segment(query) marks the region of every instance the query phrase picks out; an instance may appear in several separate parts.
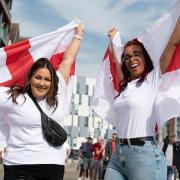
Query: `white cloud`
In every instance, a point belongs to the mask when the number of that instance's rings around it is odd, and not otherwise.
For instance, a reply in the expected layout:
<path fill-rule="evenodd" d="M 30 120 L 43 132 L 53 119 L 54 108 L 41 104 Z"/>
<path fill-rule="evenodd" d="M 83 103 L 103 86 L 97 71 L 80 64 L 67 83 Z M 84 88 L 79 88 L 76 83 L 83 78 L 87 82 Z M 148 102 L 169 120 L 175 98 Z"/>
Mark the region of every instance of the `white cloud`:
<path fill-rule="evenodd" d="M 139 30 L 146 27 L 151 24 L 154 16 L 159 16 L 159 12 L 165 11 L 161 5 L 161 9 L 158 5 L 157 7 L 155 1 L 154 4 L 150 4 L 150 2 L 145 2 L 142 0 L 136 1 L 138 0 L 128 0 L 130 1 L 124 0 L 118 1 L 115 6 L 111 7 L 109 1 L 99 0 L 93 0 L 89 1 L 83 0 L 78 0 L 74 1 L 70 0 L 50 0 L 52 1 L 46 0 L 40 0 L 44 3 L 48 4 L 60 16 L 69 21 L 76 17 L 81 18 L 84 22 L 88 30 L 101 36 L 104 36 L 109 28 L 113 25 L 121 28 L 122 33 L 125 37 L 131 34 L 136 35 L 137 31 L 140 33 Z M 143 10 L 138 12 L 139 13 L 135 12 L 129 8 L 129 11 L 123 11 L 135 3 L 139 3 L 141 5 L 142 3 L 147 4 L 148 7 L 145 12 Z"/>
<path fill-rule="evenodd" d="M 41 35 L 41 34 L 49 32 L 49 28 L 45 25 L 47 24 L 41 24 L 35 19 L 30 19 L 28 13 L 27 14 L 22 11 L 24 8 L 23 4 L 20 0 L 19 2 L 18 0 L 14 2 L 12 8 L 12 22 L 20 23 L 20 35 L 30 37 Z M 25 7 L 28 8 L 28 7 L 29 6 Z"/>
<path fill-rule="evenodd" d="M 137 35 L 141 32 L 154 21 L 154 17 L 159 17 L 160 14 L 164 12 L 169 8 L 164 5 L 159 8 L 160 1 L 164 4 L 163 0 L 159 0 L 158 4 L 157 6 L 157 2 L 152 2 L 141 0 L 128 0 L 130 1 L 125 0 L 117 1 L 113 7 L 109 1 L 101 0 L 93 0 L 89 1 L 85 0 L 78 0 L 74 1 L 70 0 L 50 0 L 52 1 L 46 0 L 39 0 L 40 3 L 49 7 L 49 11 L 56 12 L 57 18 L 62 19 L 69 21 L 75 18 L 79 18 L 83 20 L 87 29 L 92 32 L 100 36 L 104 36 L 109 28 L 112 26 L 116 26 L 120 28 L 124 37 L 130 37 L 132 33 L 132 35 Z M 27 14 L 21 14 L 23 7 L 21 7 L 22 1 L 16 0 L 13 4 L 13 13 L 14 11 L 13 17 L 20 22 L 21 22 L 22 34 L 27 33 L 25 34 L 32 35 L 36 35 L 40 34 L 44 32 L 48 32 L 48 23 L 44 24 L 40 24 L 34 19 L 29 19 Z M 138 5 L 145 4 L 146 8 L 145 10 L 138 11 L 134 11 L 134 9 L 129 9 L 127 8 L 135 4 Z M 41 7 L 35 7 L 40 10 L 38 11 L 42 10 Z"/>
<path fill-rule="evenodd" d="M 121 33 L 124 39 L 127 40 L 130 38 L 136 37 L 140 34 L 167 10 L 171 4 L 177 0 L 166 0 L 166 2 L 163 0 L 156 1 L 156 0 L 149 1 L 139 0 L 121 0 L 117 1 L 113 0 L 109 1 L 101 0 L 55 0 L 39 0 L 38 3 L 41 7 L 37 7 L 32 4 L 38 1 L 32 1 L 32 3 L 22 0 L 17 0 L 13 2 L 12 20 L 20 23 L 20 31 L 22 35 L 31 36 L 36 36 L 51 31 L 54 26 L 58 27 L 59 26 L 58 22 L 62 23 L 67 22 L 75 18 L 79 18 L 82 19 L 85 25 L 86 38 L 83 42 L 80 52 L 78 56 L 79 60 L 77 65 L 77 69 L 78 75 L 82 75 L 91 77 L 95 77 L 101 61 L 103 56 L 102 48 L 105 52 L 105 48 L 106 44 L 104 43 L 103 39 L 107 38 L 106 33 L 109 28 L 113 26 L 120 28 Z M 37 18 L 34 18 L 28 13 L 27 14 L 25 10 L 30 8 L 32 5 L 30 13 L 34 13 L 34 17 L 35 17 L 37 12 Z M 50 20 L 51 16 L 57 20 L 53 25 L 53 19 L 50 23 L 44 20 Z M 43 11 L 42 22 L 39 17 L 41 11 Z M 92 37 L 94 41 L 90 40 Z"/>

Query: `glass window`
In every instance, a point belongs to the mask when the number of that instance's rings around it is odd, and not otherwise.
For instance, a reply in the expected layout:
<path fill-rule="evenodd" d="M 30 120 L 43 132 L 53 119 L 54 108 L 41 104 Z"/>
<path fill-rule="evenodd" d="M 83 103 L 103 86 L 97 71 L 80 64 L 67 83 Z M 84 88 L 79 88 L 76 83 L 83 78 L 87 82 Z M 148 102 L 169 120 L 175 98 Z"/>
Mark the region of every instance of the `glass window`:
<path fill-rule="evenodd" d="M 89 86 L 87 84 L 86 86 L 86 95 L 88 95 L 89 90 Z"/>
<path fill-rule="evenodd" d="M 82 102 L 82 94 L 79 94 L 79 103 L 81 106 Z"/>
<path fill-rule="evenodd" d="M 79 93 L 80 91 L 80 85 L 81 84 L 77 83 L 77 88 L 76 92 Z"/>

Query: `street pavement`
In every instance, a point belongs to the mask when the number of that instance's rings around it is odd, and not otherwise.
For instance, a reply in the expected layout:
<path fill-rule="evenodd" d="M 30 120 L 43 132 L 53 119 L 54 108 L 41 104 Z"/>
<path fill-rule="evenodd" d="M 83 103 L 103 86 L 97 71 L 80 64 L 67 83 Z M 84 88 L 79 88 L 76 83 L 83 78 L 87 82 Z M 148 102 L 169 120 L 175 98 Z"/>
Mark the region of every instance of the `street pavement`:
<path fill-rule="evenodd" d="M 77 180 L 78 179 L 79 171 L 79 163 L 76 161 L 68 161 L 70 162 L 66 163 L 65 170 L 64 180 Z"/>
<path fill-rule="evenodd" d="M 1 163 L 0 166 L 0 180 L 3 180 L 3 167 Z"/>

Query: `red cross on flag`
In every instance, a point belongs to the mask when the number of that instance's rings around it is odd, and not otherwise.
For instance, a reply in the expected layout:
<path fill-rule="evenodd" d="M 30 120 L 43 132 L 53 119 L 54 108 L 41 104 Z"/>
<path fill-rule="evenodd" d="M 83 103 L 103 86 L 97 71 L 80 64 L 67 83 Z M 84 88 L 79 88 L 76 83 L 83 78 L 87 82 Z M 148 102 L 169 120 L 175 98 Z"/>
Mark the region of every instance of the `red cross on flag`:
<path fill-rule="evenodd" d="M 56 69 L 57 69 L 62 59 L 63 55 L 71 41 L 73 37 L 74 33 L 74 27 L 78 26 L 81 21 L 77 19 L 72 21 L 66 25 L 60 28 L 55 31 L 32 38 L 18 42 L 0 49 L 0 86 L 4 86 L 9 87 L 16 85 L 21 86 L 24 84 L 26 77 L 27 73 L 31 67 L 34 62 L 38 59 L 43 57 L 49 59 Z M 74 74 L 75 67 L 73 65 L 71 74 Z"/>

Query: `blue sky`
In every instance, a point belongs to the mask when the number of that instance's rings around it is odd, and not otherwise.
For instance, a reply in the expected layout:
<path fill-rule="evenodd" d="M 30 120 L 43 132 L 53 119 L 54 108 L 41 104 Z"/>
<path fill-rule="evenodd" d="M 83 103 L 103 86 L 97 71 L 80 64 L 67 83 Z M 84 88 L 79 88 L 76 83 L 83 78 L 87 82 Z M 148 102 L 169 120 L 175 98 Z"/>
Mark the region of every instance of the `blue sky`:
<path fill-rule="evenodd" d="M 107 31 L 113 26 L 117 27 L 120 30 L 123 42 L 138 36 L 149 26 L 165 13 L 177 0 L 14 0 L 12 6 L 12 21 L 15 22 L 20 23 L 20 36 L 29 36 L 31 37 L 40 35 L 48 32 L 53 31 L 74 19 L 77 18 L 81 19 L 84 23 L 85 27 L 85 33 L 81 48 L 77 58 L 76 74 L 79 76 L 96 77 L 98 71 L 106 49 L 108 45 Z"/>

